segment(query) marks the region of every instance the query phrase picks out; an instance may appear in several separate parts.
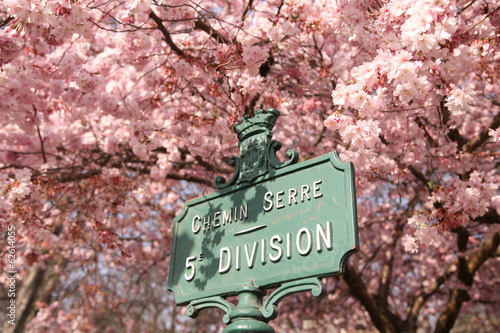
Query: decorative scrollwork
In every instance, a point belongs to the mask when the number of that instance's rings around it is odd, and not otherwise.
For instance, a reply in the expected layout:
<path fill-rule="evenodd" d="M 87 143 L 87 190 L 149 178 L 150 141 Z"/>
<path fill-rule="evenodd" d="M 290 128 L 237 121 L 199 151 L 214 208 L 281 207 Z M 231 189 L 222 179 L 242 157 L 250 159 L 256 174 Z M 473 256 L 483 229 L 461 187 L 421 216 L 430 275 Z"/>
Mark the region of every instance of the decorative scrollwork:
<path fill-rule="evenodd" d="M 288 160 L 284 162 L 280 162 L 276 156 L 276 152 L 282 148 L 282 143 L 276 140 L 273 140 L 269 142 L 266 153 L 267 153 L 269 163 L 272 168 L 277 169 L 283 168 L 293 164 L 297 163 L 299 156 L 298 152 L 294 150 L 290 149 L 286 151 L 286 156 Z"/>
<path fill-rule="evenodd" d="M 214 184 L 217 189 L 223 189 L 228 187 L 234 185 L 239 177 L 240 173 L 241 165 L 240 157 L 239 159 L 237 156 L 232 156 L 229 162 L 231 166 L 235 167 L 235 172 L 232 178 L 226 184 L 226 180 L 224 177 L 220 176 L 216 177 Z"/>
<path fill-rule="evenodd" d="M 242 119 L 242 122 L 234 125 L 234 129 L 238 136 L 240 151 L 240 157 L 233 156 L 229 163 L 236 168 L 235 172 L 232 178 L 227 183 L 225 177 L 219 176 L 215 179 L 215 187 L 220 190 L 231 186 L 251 183 L 273 170 L 280 169 L 288 166 L 297 163 L 299 156 L 297 152 L 291 149 L 286 152 L 286 162 L 280 162 L 276 156 L 276 152 L 281 149 L 282 145 L 278 140 L 271 140 L 272 136 L 272 129 L 280 113 L 276 110 L 272 109 L 268 109 L 267 111 L 261 110 L 256 111 L 253 118 L 246 116 Z"/>
<path fill-rule="evenodd" d="M 215 297 L 211 297 L 193 301 L 189 304 L 186 310 L 186 315 L 192 318 L 196 318 L 201 310 L 205 308 L 214 307 L 221 309 L 226 313 L 223 318 L 223 322 L 227 325 L 230 321 L 229 314 L 234 310 L 235 306 L 231 303 L 222 297 L 217 296 Z"/>
<path fill-rule="evenodd" d="M 267 298 L 264 303 L 261 311 L 263 315 L 267 320 L 271 320 L 277 317 L 278 313 L 278 305 L 281 300 L 289 295 L 293 293 L 305 291 L 311 291 L 312 295 L 318 298 L 323 297 L 326 293 L 326 288 L 321 279 L 317 278 L 308 278 L 283 284 L 268 297 Z"/>

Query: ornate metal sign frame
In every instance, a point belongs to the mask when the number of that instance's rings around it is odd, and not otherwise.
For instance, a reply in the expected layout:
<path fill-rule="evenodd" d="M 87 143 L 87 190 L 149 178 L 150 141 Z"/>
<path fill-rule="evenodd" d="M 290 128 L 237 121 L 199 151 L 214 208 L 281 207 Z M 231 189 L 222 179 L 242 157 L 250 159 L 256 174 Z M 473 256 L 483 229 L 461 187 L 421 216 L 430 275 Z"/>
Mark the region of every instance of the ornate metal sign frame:
<path fill-rule="evenodd" d="M 215 184 L 219 191 L 186 202 L 183 211 L 174 219 L 174 231 L 168 287 L 175 294 L 176 304 L 188 304 L 187 314 L 194 318 L 202 308 L 217 307 L 227 312 L 223 322 L 230 324 L 224 332 L 275 332 L 267 323 L 278 315 L 277 305 L 287 295 L 301 291 L 311 291 L 314 296 L 321 297 L 326 292 L 321 277 L 342 273 L 346 260 L 359 249 L 354 173 L 353 163 L 343 163 L 336 152 L 297 164 L 298 152 L 287 150 L 285 162 L 280 162 L 275 153 L 282 147 L 281 143 L 272 139 L 272 129 L 280 113 L 273 109 L 255 111 L 255 117 L 245 117 L 242 122 L 233 127 L 239 138 L 240 157 L 233 156 L 230 161 L 236 172 L 228 182 L 222 177 L 216 177 Z M 236 307 L 225 298 L 237 294 L 240 301 Z M 264 289 L 278 287 L 263 303 Z"/>

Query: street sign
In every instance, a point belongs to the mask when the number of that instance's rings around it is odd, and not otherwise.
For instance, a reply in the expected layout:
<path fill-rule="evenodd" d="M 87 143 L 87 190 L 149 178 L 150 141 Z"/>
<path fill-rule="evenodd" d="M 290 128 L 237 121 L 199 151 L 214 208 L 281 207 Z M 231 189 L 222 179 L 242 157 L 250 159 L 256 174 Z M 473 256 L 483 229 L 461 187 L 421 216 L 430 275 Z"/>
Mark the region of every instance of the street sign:
<path fill-rule="evenodd" d="M 286 153 L 289 160 L 283 163 L 279 162 L 275 154 L 281 147 L 280 143 L 271 139 L 274 123 L 279 114 L 275 109 L 258 110 L 253 118 L 245 118 L 241 124 L 234 125 L 240 140 L 240 158 L 233 157 L 232 162 L 236 169 L 235 176 L 227 183 L 219 177 L 216 181 L 217 191 L 186 202 L 183 211 L 174 219 L 174 230 L 168 288 L 175 293 L 176 304 L 187 304 L 196 300 L 219 296 L 225 297 L 236 294 L 236 290 L 249 280 L 260 289 L 276 287 L 293 281 L 342 273 L 346 259 L 359 248 L 353 164 L 342 162 L 336 152 L 297 164 L 297 154 L 293 150 Z"/>

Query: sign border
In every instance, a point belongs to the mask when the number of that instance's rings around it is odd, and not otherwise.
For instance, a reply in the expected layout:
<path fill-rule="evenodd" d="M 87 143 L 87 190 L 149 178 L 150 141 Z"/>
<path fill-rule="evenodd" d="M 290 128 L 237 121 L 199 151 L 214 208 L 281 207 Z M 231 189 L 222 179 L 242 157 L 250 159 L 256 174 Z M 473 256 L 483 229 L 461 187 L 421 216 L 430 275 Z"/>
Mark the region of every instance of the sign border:
<path fill-rule="evenodd" d="M 265 175 L 257 178 L 251 183 L 245 183 L 240 185 L 236 185 L 221 189 L 212 193 L 186 201 L 181 212 L 174 220 L 171 254 L 176 253 L 181 244 L 177 244 L 178 233 L 180 228 L 177 224 L 182 222 L 187 214 L 190 207 L 238 192 L 245 190 L 247 188 L 295 173 L 328 162 L 336 169 L 343 172 L 345 191 L 346 194 L 350 194 L 351 200 L 346 201 L 346 221 L 352 225 L 347 228 L 352 238 L 353 247 L 345 252 L 340 260 L 340 270 L 337 272 L 331 272 L 317 273 L 317 270 L 313 270 L 311 275 L 298 277 L 291 273 L 284 280 L 276 281 L 276 277 L 267 277 L 260 279 L 255 279 L 251 277 L 247 279 L 255 282 L 259 288 L 268 289 L 295 280 L 316 277 L 320 278 L 322 277 L 342 274 L 347 260 L 351 255 L 359 250 L 359 240 L 356 199 L 354 167 L 353 163 L 341 161 L 338 152 L 334 151 L 310 160 L 288 166 L 288 167 L 271 171 Z M 195 300 L 213 296 L 228 296 L 237 295 L 236 291 L 226 291 L 227 287 L 223 287 L 213 288 L 196 293 L 196 298 L 191 295 L 182 294 L 179 286 L 173 282 L 175 268 L 180 269 L 185 267 L 175 262 L 175 255 L 171 255 L 170 269 L 167 284 L 167 289 L 174 292 L 176 305 L 181 305 L 186 304 Z"/>

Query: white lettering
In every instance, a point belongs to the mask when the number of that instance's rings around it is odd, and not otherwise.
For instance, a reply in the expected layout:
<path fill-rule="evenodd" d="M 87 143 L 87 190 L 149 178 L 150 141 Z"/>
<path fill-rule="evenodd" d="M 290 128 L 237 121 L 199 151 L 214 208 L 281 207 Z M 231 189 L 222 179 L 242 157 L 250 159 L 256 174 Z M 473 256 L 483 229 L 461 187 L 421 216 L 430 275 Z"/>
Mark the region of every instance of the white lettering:
<path fill-rule="evenodd" d="M 320 191 L 319 184 L 323 183 L 322 182 L 322 180 L 318 180 L 313 183 L 313 198 L 318 198 L 324 195 L 323 194 L 318 192 Z"/>
<path fill-rule="evenodd" d="M 310 188 L 309 185 L 302 185 L 301 190 L 301 201 L 304 202 L 304 198 L 307 197 L 307 200 L 309 200 L 311 199 L 309 193 Z"/>
<path fill-rule="evenodd" d="M 273 193 L 270 191 L 268 191 L 264 196 L 264 200 L 269 204 L 266 208 L 266 205 L 263 206 L 264 211 L 270 211 L 273 207 L 273 200 L 272 202 Z"/>
<path fill-rule="evenodd" d="M 263 208 L 266 212 L 270 211 L 274 208 L 280 209 L 286 207 L 286 203 L 288 202 L 288 207 L 299 203 L 299 201 L 304 202 L 319 198 L 323 196 L 320 185 L 324 182 L 320 179 L 313 182 L 312 185 L 306 184 L 301 185 L 300 188 L 290 188 L 286 190 L 282 190 L 277 192 L 267 191 L 264 196 L 264 201 Z"/>
<path fill-rule="evenodd" d="M 215 213 L 214 214 L 214 219 L 213 224 L 214 228 L 220 227 L 219 216 L 222 213 L 219 211 Z"/>
<path fill-rule="evenodd" d="M 304 227 L 298 231 L 296 238 L 296 243 L 298 253 L 303 256 L 308 255 L 311 250 L 312 246 L 312 243 L 311 234 L 308 228 Z M 302 247 L 302 242 L 301 240 L 304 233 L 307 235 L 307 244 L 305 248 Z"/>
<path fill-rule="evenodd" d="M 199 215 L 194 216 L 191 227 L 193 232 L 195 234 L 201 230 L 201 228 L 205 232 L 215 229 L 230 223 L 237 222 L 239 215 L 239 220 L 242 221 L 248 218 L 248 204 L 247 203 L 234 207 L 225 210 L 217 211 L 212 214 L 202 217 Z"/>
<path fill-rule="evenodd" d="M 191 256 L 186 258 L 186 269 L 190 269 L 191 271 L 188 275 L 187 271 L 184 275 L 185 279 L 188 281 L 190 281 L 194 279 L 195 275 L 195 268 L 194 264 L 189 261 L 191 261 L 196 260 L 196 256 Z"/>
<path fill-rule="evenodd" d="M 244 245 L 247 262 L 249 268 L 253 268 L 254 264 L 255 254 L 258 242 L 256 241 L 255 240 L 251 254 L 250 256 L 249 254 L 247 244 Z"/>
<path fill-rule="evenodd" d="M 195 227 L 195 223 L 197 219 L 200 220 L 201 220 L 200 216 L 196 215 L 193 219 L 192 224 L 192 230 L 194 234 L 198 233 L 201 227 L 199 226 Z"/>
<path fill-rule="evenodd" d="M 224 247 L 220 249 L 219 271 L 220 275 L 221 274 L 228 272 L 230 268 L 231 258 L 231 253 L 229 248 L 228 247 Z M 223 260 L 224 256 L 224 252 L 226 255 L 226 260 Z"/>
<path fill-rule="evenodd" d="M 239 271 L 240 269 L 240 248 L 238 245 L 236 248 L 236 270 Z"/>
<path fill-rule="evenodd" d="M 246 219 L 248 215 L 248 204 L 244 204 L 246 205 L 240 205 L 240 220 L 243 220 L 244 217 Z"/>
<path fill-rule="evenodd" d="M 289 198 L 288 203 L 290 207 L 292 204 L 292 199 L 295 204 L 298 204 L 297 198 L 297 194 L 298 192 L 295 188 L 291 188 L 290 190 L 289 188 Z"/>
<path fill-rule="evenodd" d="M 283 200 L 281 196 L 286 192 L 283 191 L 279 191 L 281 192 L 277 192 L 276 197 L 276 207 L 277 209 L 284 208 L 285 206 L 282 202 Z"/>
<path fill-rule="evenodd" d="M 272 249 L 277 251 L 277 254 L 275 255 L 271 253 L 269 255 L 269 259 L 274 262 L 276 262 L 280 260 L 282 256 L 282 249 L 278 244 L 277 246 L 276 242 L 281 243 L 283 241 L 281 236 L 279 235 L 275 235 L 271 238 L 270 242 L 270 246 Z"/>
<path fill-rule="evenodd" d="M 203 231 L 205 232 L 206 230 L 210 230 L 210 216 L 206 216 L 208 217 L 203 217 Z"/>
<path fill-rule="evenodd" d="M 331 222 L 327 222 L 326 225 L 326 232 L 319 223 L 316 227 L 317 251 L 320 252 L 321 250 L 321 245 L 320 238 L 322 239 L 324 246 L 325 244 L 326 249 L 331 250 L 332 248 L 332 239 L 330 230 L 330 226 Z"/>
<path fill-rule="evenodd" d="M 232 220 L 231 209 L 229 209 L 224 211 L 223 212 L 223 225 L 226 225 L 226 221 L 228 223 L 232 223 Z"/>
<path fill-rule="evenodd" d="M 287 253 L 287 258 L 290 259 L 291 257 L 291 239 L 292 235 L 291 233 L 287 233 L 287 241 L 286 248 L 287 252 L 286 255 Z"/>
<path fill-rule="evenodd" d="M 275 263 L 280 262 L 286 254 L 287 260 L 292 258 L 292 251 L 296 250 L 300 256 L 308 256 L 316 249 L 318 254 L 327 251 L 331 251 L 334 247 L 333 221 L 329 221 L 324 223 L 318 223 L 313 227 L 303 227 L 299 229 L 297 233 L 288 232 L 284 235 L 275 234 L 270 238 L 262 238 L 249 243 L 239 245 L 232 249 L 229 247 L 222 247 L 220 250 L 219 273 L 224 274 L 230 272 L 235 263 L 235 271 L 241 271 L 243 262 L 241 262 L 246 260 L 246 264 L 250 270 L 254 268 L 257 262 L 257 254 L 260 250 L 260 263 L 265 266 L 268 262 Z M 186 270 L 184 276 L 186 280 L 190 281 L 195 278 L 195 272 L 196 256 L 191 256 L 186 259 Z M 202 258 L 200 254 L 200 262 Z"/>
<path fill-rule="evenodd" d="M 261 263 L 264 264 L 266 263 L 265 254 L 265 239 L 262 239 L 261 242 Z"/>

